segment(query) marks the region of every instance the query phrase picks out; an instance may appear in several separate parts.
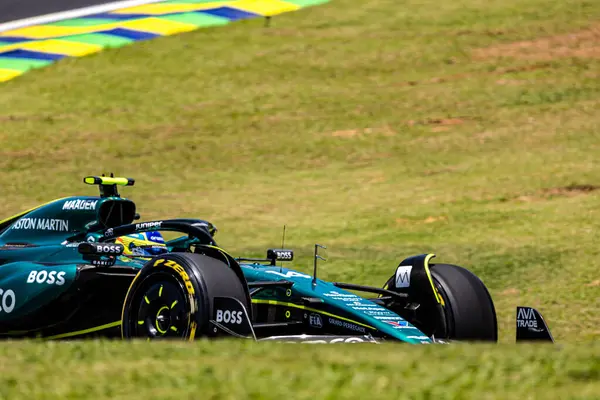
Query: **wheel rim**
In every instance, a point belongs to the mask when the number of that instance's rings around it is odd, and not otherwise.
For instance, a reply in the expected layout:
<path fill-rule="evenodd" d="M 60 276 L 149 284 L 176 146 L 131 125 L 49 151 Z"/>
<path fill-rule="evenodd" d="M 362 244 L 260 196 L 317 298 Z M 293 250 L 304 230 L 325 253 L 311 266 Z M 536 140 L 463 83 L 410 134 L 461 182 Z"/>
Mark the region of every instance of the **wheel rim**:
<path fill-rule="evenodd" d="M 188 328 L 190 316 L 186 306 L 188 301 L 180 284 L 169 275 L 158 276 L 142 285 L 132 304 L 133 311 L 130 320 L 134 337 L 147 337 L 148 339 L 175 338 L 186 337 Z"/>

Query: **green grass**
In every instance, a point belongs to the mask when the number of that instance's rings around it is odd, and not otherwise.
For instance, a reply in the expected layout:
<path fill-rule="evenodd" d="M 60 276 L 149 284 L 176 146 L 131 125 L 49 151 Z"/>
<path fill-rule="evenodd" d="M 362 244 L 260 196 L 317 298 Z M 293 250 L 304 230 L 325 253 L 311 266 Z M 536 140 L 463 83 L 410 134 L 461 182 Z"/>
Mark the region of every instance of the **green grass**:
<path fill-rule="evenodd" d="M 166 343 L 149 345 L 145 342 L 100 342 L 40 343 L 15 342 L 0 349 L 0 398 L 11 399 L 190 399 L 194 398 L 211 399 L 367 399 L 394 399 L 403 398 L 426 399 L 471 398 L 475 399 L 540 398 L 596 399 L 600 388 L 600 347 L 597 343 L 586 348 L 579 346 L 519 346 L 518 353 L 510 345 L 488 346 L 455 345 L 442 348 L 438 346 L 356 345 L 258 344 L 236 341 L 216 343 Z"/>
<path fill-rule="evenodd" d="M 164 359 L 176 345 L 125 345 L 119 344 L 49 345 L 58 356 L 75 348 L 90 360 L 82 365 L 119 376 L 129 364 L 107 364 L 103 352 L 123 354 L 122 360 L 146 360 L 138 373 L 142 389 L 119 388 L 120 378 L 99 386 L 109 394 L 145 398 L 144 391 L 158 386 L 165 397 L 202 386 L 216 397 L 259 397 L 267 382 L 281 379 L 301 397 L 337 385 L 353 394 L 361 381 L 374 388 L 413 389 L 416 397 L 443 397 L 445 384 L 453 388 L 446 397 L 470 397 L 479 392 L 495 397 L 493 390 L 505 386 L 509 393 L 527 398 L 550 382 L 546 397 L 590 397 L 597 392 L 598 364 L 585 363 L 598 354 L 600 295 L 598 229 L 600 225 L 600 190 L 564 189 L 574 185 L 600 185 L 600 52 L 597 42 L 600 3 L 593 1 L 508 0 L 418 1 L 374 0 L 335 0 L 328 4 L 274 18 L 269 29 L 258 19 L 155 40 L 80 59 L 66 60 L 0 85 L 0 160 L 3 216 L 65 194 L 94 193 L 96 188 L 82 186 L 81 176 L 109 171 L 137 178 L 137 186 L 122 192 L 136 201 L 144 219 L 192 216 L 211 220 L 219 227 L 218 242 L 236 255 L 262 255 L 266 247 L 279 245 L 282 226 L 287 224 L 287 245 L 297 250 L 296 268 L 309 272 L 312 246 L 316 241 L 330 247 L 320 277 L 381 286 L 404 256 L 427 252 L 436 252 L 438 261 L 463 265 L 478 274 L 490 289 L 499 315 L 501 347 L 392 350 L 385 347 L 358 347 L 355 354 L 335 347 L 303 350 L 300 356 L 289 347 L 197 344 L 182 348 L 194 355 L 153 383 L 162 365 L 149 359 Z M 514 346 L 514 309 L 520 303 L 541 309 L 559 343 L 570 343 L 563 351 Z M 96 378 L 85 378 L 83 386 L 40 368 L 40 381 L 57 382 L 73 397 L 83 396 Z M 233 383 L 209 384 L 210 370 L 219 376 L 251 383 L 247 389 Z M 18 344 L 28 354 L 47 351 L 43 345 Z M 17 382 L 6 397 L 32 394 Z M 410 366 L 418 369 L 404 382 L 393 379 Z M 218 358 L 232 346 L 242 357 Z M 242 372 L 252 368 L 245 356 L 261 365 L 247 376 Z M 356 363 L 363 376 L 346 378 Z M 488 364 L 481 371 L 473 367 L 481 357 Z M 278 362 L 286 362 L 288 375 L 276 369 Z M 275 388 L 261 396 L 274 399 L 279 393 Z M 472 371 L 464 378 L 453 376 L 464 369 Z M 229 361 L 244 363 L 230 370 Z M 442 375 L 422 378 L 432 370 Z M 339 356 L 341 364 L 327 364 Z"/>

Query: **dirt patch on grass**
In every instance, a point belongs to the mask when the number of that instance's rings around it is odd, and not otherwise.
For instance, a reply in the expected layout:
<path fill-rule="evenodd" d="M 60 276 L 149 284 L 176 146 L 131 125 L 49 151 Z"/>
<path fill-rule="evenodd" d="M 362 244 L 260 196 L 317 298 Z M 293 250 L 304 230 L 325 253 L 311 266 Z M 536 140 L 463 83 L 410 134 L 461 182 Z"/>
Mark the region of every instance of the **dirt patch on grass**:
<path fill-rule="evenodd" d="M 470 79 L 476 77 L 494 75 L 501 75 L 545 69 L 553 68 L 552 63 L 547 61 L 537 61 L 539 62 L 530 63 L 523 65 L 519 65 L 508 67 L 499 67 L 489 71 L 474 73 L 475 72 L 467 73 L 461 73 L 449 75 L 441 77 L 435 77 L 419 81 L 409 81 L 396 83 L 396 86 L 406 87 L 404 86 L 414 86 L 426 84 L 438 84 L 466 79 Z M 498 83 L 502 84 L 504 83 L 501 79 Z"/>
<path fill-rule="evenodd" d="M 411 120 L 407 121 L 407 126 L 430 126 L 431 132 L 441 132 L 450 130 L 452 126 L 461 125 L 472 120 L 480 119 L 477 117 L 472 117 L 462 116 L 460 117 L 436 118 L 431 118 L 423 120 Z"/>
<path fill-rule="evenodd" d="M 558 58 L 572 57 L 583 58 L 600 58 L 600 25 L 597 24 L 587 29 L 571 33 L 540 38 L 533 40 L 516 42 L 494 46 L 482 49 L 478 49 L 473 52 L 474 57 L 482 59 L 491 58 L 507 57 L 519 59 L 536 60 L 550 60 Z"/>
<path fill-rule="evenodd" d="M 443 125 L 441 126 L 454 125 L 463 124 L 468 117 L 457 117 L 455 118 L 450 118 L 432 119 L 428 119 L 420 121 L 416 121 L 412 120 L 408 121 L 408 126 L 421 125 Z"/>
<path fill-rule="evenodd" d="M 392 136 L 396 135 L 396 131 L 390 127 L 386 125 L 386 126 L 372 128 L 356 129 L 340 130 L 332 132 L 331 136 L 335 137 L 346 138 L 350 138 L 363 136 L 375 134 L 375 135 Z"/>
<path fill-rule="evenodd" d="M 527 202 L 539 200 L 543 200 L 554 197 L 571 197 L 575 196 L 589 193 L 600 189 L 600 186 L 596 185 L 588 184 L 572 184 L 567 186 L 562 187 L 558 187 L 543 189 L 536 193 L 531 195 L 525 195 L 517 196 L 516 199 L 520 201 Z"/>
<path fill-rule="evenodd" d="M 508 288 L 499 293 L 505 296 L 514 296 L 520 294 L 520 292 L 518 289 L 514 288 Z"/>
<path fill-rule="evenodd" d="M 585 193 L 591 192 L 600 189 L 600 186 L 588 184 L 572 184 L 567 186 L 563 187 L 545 189 L 544 192 L 551 195 L 567 195 Z"/>
<path fill-rule="evenodd" d="M 438 222 L 447 222 L 448 218 L 443 215 L 438 216 L 429 216 L 424 219 L 419 219 L 397 218 L 395 220 L 396 224 L 401 226 L 412 225 L 426 224 L 430 224 Z"/>

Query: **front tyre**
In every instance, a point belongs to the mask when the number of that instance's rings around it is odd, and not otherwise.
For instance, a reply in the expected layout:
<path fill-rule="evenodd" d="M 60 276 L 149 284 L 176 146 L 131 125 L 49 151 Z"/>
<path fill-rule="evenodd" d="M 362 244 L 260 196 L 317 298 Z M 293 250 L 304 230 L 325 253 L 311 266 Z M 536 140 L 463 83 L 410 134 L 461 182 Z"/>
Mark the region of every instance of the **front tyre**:
<path fill-rule="evenodd" d="M 441 306 L 430 294 L 429 282 L 408 298 L 407 304 L 391 305 L 390 310 L 404 317 L 424 333 L 437 339 L 445 339 L 471 341 L 497 341 L 497 324 L 495 308 L 493 302 L 485 285 L 476 275 L 463 267 L 447 264 L 430 264 L 430 270 L 432 283 L 441 300 Z M 406 289 L 394 288 L 395 276 L 392 276 L 384 287 L 401 292 Z"/>
<path fill-rule="evenodd" d="M 496 312 L 492 299 L 484 283 L 474 274 L 463 267 L 447 264 L 436 264 L 431 266 L 431 275 L 437 290 L 444 302 L 444 314 L 446 331 L 444 337 L 450 339 L 470 341 L 491 341 L 495 342 L 498 340 Z"/>
<path fill-rule="evenodd" d="M 151 339 L 174 338 L 189 340 L 208 335 L 209 320 L 213 312 L 213 299 L 217 296 L 224 296 L 236 298 L 248 309 L 247 298 L 243 284 L 233 270 L 222 261 L 204 255 L 185 253 L 170 253 L 150 260 L 142 269 L 132 283 L 124 301 L 122 316 L 122 338 L 146 338 Z"/>

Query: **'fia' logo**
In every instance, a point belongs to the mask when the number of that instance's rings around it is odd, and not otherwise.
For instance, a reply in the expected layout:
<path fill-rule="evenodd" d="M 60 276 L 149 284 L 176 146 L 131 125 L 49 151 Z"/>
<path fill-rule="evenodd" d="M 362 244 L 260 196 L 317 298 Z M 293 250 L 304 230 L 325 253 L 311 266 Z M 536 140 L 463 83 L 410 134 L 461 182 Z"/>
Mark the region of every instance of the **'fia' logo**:
<path fill-rule="evenodd" d="M 321 316 L 319 314 L 311 313 L 309 316 L 309 325 L 312 327 L 318 328 L 322 328 L 323 326 L 323 324 Z"/>

